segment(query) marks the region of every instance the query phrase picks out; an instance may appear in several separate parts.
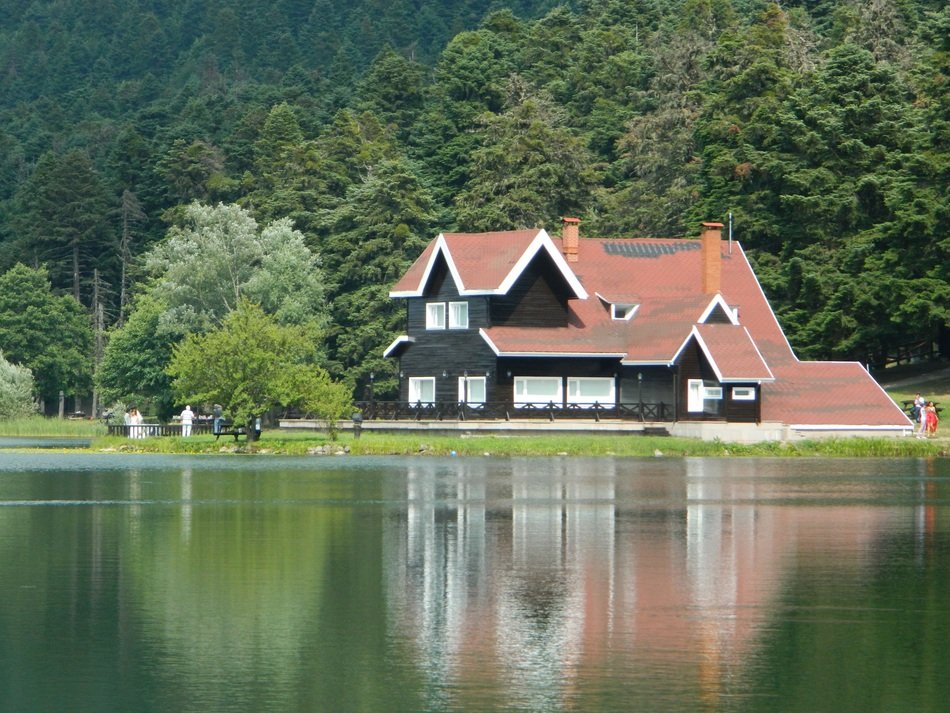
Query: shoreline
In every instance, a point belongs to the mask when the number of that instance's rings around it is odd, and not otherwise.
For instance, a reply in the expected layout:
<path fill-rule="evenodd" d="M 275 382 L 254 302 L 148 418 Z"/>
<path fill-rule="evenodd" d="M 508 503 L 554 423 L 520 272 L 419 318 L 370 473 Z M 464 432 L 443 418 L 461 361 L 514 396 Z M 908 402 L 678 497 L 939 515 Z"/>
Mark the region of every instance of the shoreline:
<path fill-rule="evenodd" d="M 364 434 L 359 439 L 343 433 L 336 441 L 319 432 L 285 434 L 278 431 L 266 431 L 261 439 L 252 444 L 216 441 L 211 436 L 169 437 L 131 440 L 122 437 L 91 436 L 84 447 L 7 447 L 0 450 L 42 452 L 189 455 L 265 455 L 311 457 L 332 456 L 403 456 L 592 457 L 862 457 L 867 458 L 950 457 L 950 438 L 855 438 L 764 442 L 749 444 L 658 436 L 497 436 L 429 436 Z M 52 441 L 63 441 L 63 436 L 45 436 Z M 34 441 L 44 436 L 19 436 Z"/>

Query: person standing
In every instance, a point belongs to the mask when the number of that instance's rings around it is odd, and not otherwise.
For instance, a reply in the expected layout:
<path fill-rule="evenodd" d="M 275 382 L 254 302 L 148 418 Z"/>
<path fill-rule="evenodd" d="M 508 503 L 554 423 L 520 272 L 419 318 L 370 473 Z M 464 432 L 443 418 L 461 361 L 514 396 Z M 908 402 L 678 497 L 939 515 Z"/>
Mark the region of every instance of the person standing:
<path fill-rule="evenodd" d="M 214 404 L 212 409 L 213 421 L 213 435 L 219 435 L 221 430 L 223 410 L 221 404 Z"/>
<path fill-rule="evenodd" d="M 192 426 L 194 418 L 194 414 L 189 405 L 187 405 L 180 415 L 181 425 L 181 433 L 182 437 L 190 437 L 192 430 Z"/>
<path fill-rule="evenodd" d="M 939 420 L 935 404 L 932 400 L 927 405 L 924 410 L 926 417 L 926 436 L 936 436 L 937 425 Z"/>
<path fill-rule="evenodd" d="M 144 438 L 144 431 L 142 427 L 144 420 L 142 415 L 134 405 L 130 410 L 129 415 L 129 437 L 135 439 Z"/>
<path fill-rule="evenodd" d="M 920 423 L 920 427 L 917 432 L 917 438 L 924 438 L 927 434 L 927 403 L 926 401 L 920 406 L 920 411 L 917 415 L 917 419 Z"/>

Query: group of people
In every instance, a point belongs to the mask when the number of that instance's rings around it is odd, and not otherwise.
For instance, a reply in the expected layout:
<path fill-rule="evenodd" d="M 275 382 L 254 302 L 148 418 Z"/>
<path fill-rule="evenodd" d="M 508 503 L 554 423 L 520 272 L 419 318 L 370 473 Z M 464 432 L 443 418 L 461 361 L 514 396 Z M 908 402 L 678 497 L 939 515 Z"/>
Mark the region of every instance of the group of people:
<path fill-rule="evenodd" d="M 144 438 L 146 434 L 146 430 L 143 425 L 144 421 L 143 416 L 135 406 L 131 406 L 126 412 L 123 420 L 129 438 Z M 186 437 L 191 435 L 195 415 L 190 406 L 186 405 L 184 410 L 180 413 L 181 429 L 181 436 Z"/>
<path fill-rule="evenodd" d="M 129 438 L 143 438 L 145 434 L 142 427 L 144 420 L 142 415 L 134 405 L 124 415 L 124 423 Z"/>
<path fill-rule="evenodd" d="M 914 421 L 919 424 L 917 434 L 917 438 L 923 438 L 933 436 L 936 434 L 939 419 L 937 410 L 935 404 L 932 400 L 928 402 L 920 393 L 917 393 L 914 400 L 914 404 L 912 410 L 912 416 Z"/>

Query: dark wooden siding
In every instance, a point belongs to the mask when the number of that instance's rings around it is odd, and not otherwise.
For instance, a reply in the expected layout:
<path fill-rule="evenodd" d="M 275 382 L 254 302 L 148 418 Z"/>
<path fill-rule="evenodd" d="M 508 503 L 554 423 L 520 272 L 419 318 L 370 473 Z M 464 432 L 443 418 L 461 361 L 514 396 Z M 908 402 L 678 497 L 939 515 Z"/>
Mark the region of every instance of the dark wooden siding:
<path fill-rule="evenodd" d="M 467 370 L 470 376 L 490 374 L 486 384 L 486 397 L 489 401 L 498 399 L 493 386 L 496 375 L 496 357 L 477 331 L 488 324 L 488 297 L 461 297 L 444 260 L 440 257 L 434 266 L 425 296 L 407 299 L 407 333 L 414 341 L 404 347 L 400 361 L 400 400 L 408 400 L 408 377 L 436 377 L 436 399 L 440 401 L 456 401 L 458 392 L 457 379 Z M 445 302 L 448 315 L 448 302 L 466 301 L 469 306 L 469 325 L 467 329 L 452 329 L 426 330 L 426 303 Z"/>
<path fill-rule="evenodd" d="M 731 384 L 724 386 L 724 400 L 726 408 L 726 419 L 731 422 L 739 422 L 756 423 L 760 421 L 761 405 L 761 388 L 752 382 L 748 384 Z M 749 387 L 755 390 L 755 400 L 751 401 L 739 400 L 733 400 L 732 391 L 733 387 Z"/>
<path fill-rule="evenodd" d="M 475 329 L 465 330 L 441 330 L 420 335 L 415 342 L 407 346 L 400 360 L 400 400 L 408 400 L 408 377 L 436 377 L 436 399 L 440 401 L 456 401 L 458 394 L 458 379 L 467 370 L 470 376 L 490 375 L 486 380 L 486 400 L 493 401 L 501 399 L 494 385 L 496 380 L 496 357 Z"/>
<path fill-rule="evenodd" d="M 724 420 L 732 422 L 758 422 L 760 418 L 761 387 L 753 383 L 731 384 L 720 384 L 711 366 L 695 340 L 691 340 L 683 352 L 678 363 L 679 373 L 677 392 L 679 404 L 677 415 L 678 420 Z M 702 379 L 707 386 L 721 386 L 723 390 L 723 398 L 718 403 L 718 413 L 687 412 L 688 396 L 688 383 L 689 379 Z M 756 397 L 755 401 L 737 401 L 732 398 L 732 387 L 742 387 L 746 386 L 755 388 Z"/>
<path fill-rule="evenodd" d="M 707 317 L 705 321 L 706 324 L 731 324 L 731 321 L 729 317 L 725 312 L 722 306 L 717 304 L 716 306 Z"/>
<path fill-rule="evenodd" d="M 567 303 L 569 292 L 563 277 L 550 257 L 546 252 L 541 252 L 531 262 L 506 295 L 493 297 L 491 305 L 490 319 L 493 326 L 555 327 L 567 325 L 568 316 Z"/>
<path fill-rule="evenodd" d="M 675 402 L 675 373 L 673 368 L 663 367 L 643 366 L 645 367 L 623 367 L 620 389 L 620 399 L 622 403 L 635 403 L 641 400 L 646 403 L 661 403 L 672 406 Z M 638 380 L 637 374 L 642 374 L 642 380 Z"/>

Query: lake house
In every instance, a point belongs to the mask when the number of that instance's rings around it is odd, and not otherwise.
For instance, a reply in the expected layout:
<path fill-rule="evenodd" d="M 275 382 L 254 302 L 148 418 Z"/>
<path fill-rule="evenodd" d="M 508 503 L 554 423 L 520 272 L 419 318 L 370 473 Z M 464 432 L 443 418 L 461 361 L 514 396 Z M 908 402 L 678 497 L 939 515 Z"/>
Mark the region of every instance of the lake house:
<path fill-rule="evenodd" d="M 705 222 L 699 239 L 647 239 L 579 238 L 579 220 L 565 217 L 560 238 L 540 229 L 438 235 L 391 290 L 390 296 L 406 303 L 406 330 L 384 352 L 399 362 L 400 401 L 428 416 L 468 418 L 626 419 L 670 426 L 671 432 L 708 437 L 742 434 L 744 441 L 835 434 L 906 434 L 913 426 L 859 362 L 801 362 L 794 354 L 739 243 L 722 239 L 722 224 Z"/>

